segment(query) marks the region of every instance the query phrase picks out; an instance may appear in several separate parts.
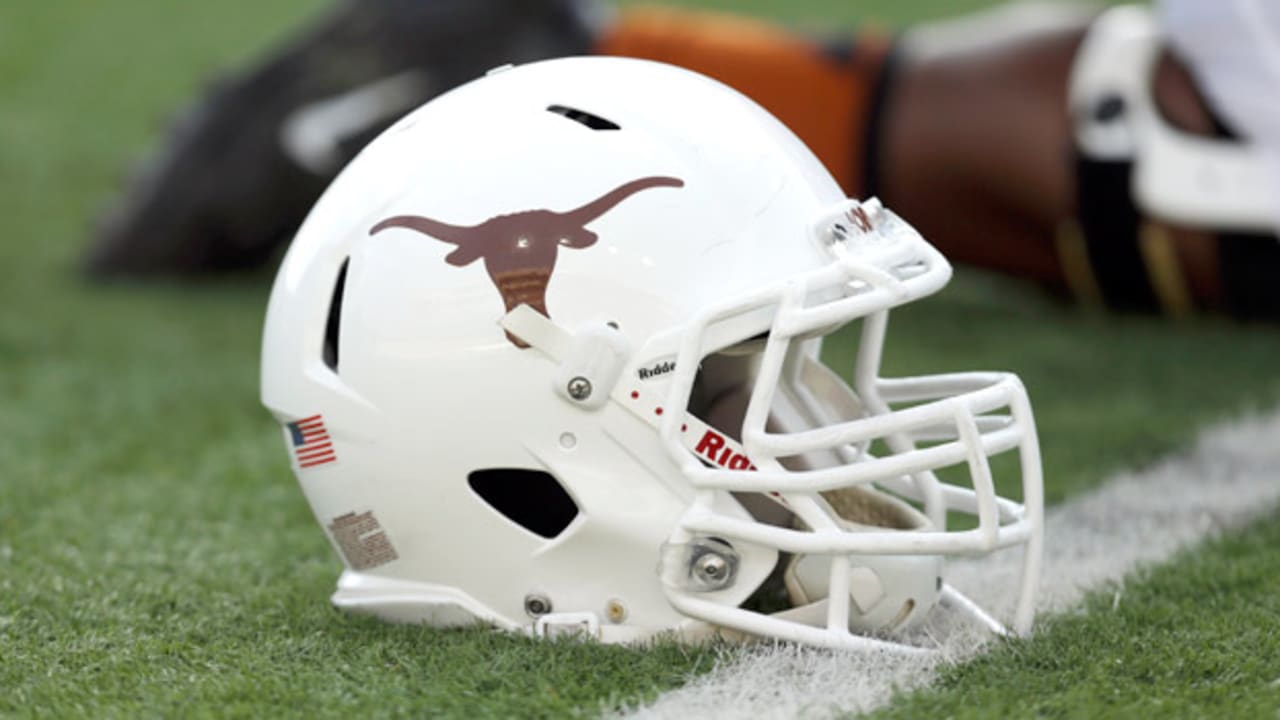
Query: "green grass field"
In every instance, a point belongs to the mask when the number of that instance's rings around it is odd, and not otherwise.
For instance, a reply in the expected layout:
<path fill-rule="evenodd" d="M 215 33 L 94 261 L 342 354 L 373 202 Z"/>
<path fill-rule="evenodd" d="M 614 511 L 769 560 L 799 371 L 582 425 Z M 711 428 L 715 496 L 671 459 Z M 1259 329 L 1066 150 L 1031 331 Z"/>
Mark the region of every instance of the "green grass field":
<path fill-rule="evenodd" d="M 74 267 L 95 211 L 117 190 L 125 170 L 178 107 L 220 68 L 243 62 L 316 8 L 321 0 L 201 3 L 57 1 L 0 4 L 0 524 L 0 717 L 338 716 L 589 717 L 606 708 L 637 703 L 711 668 L 724 649 L 543 644 L 478 630 L 439 632 L 345 617 L 326 603 L 339 567 L 295 485 L 276 428 L 257 402 L 257 351 L 270 271 L 195 285 L 92 286 L 78 280 Z M 1062 307 L 1021 285 L 964 272 L 940 297 L 895 316 L 890 336 L 889 372 L 1001 367 L 1021 372 L 1035 401 L 1045 455 L 1049 501 L 1058 502 L 1098 485 L 1109 474 L 1178 451 L 1206 424 L 1280 402 L 1280 332 L 1210 319 L 1177 324 L 1142 318 L 1101 318 Z M 936 686 L 901 697 L 887 715 L 1111 717 L 1276 717 L 1280 698 L 1280 515 L 1133 578 L 1118 609 L 1102 591 L 1079 612 L 1046 620 L 1037 635 L 945 671 Z M 745 8 L 808 27 L 869 17 L 888 24 L 981 6 L 985 2 L 726 2 L 686 4 Z"/>

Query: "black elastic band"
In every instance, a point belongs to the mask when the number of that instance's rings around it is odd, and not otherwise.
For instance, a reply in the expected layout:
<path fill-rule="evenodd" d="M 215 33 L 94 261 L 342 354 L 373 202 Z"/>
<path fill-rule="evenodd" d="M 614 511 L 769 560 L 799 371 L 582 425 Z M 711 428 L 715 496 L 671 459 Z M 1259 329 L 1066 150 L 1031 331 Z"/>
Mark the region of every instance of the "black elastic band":
<path fill-rule="evenodd" d="M 1251 320 L 1280 320 L 1280 240 L 1274 235 L 1260 235 L 1220 233 L 1218 239 L 1220 272 L 1226 308 L 1231 316 Z"/>
<path fill-rule="evenodd" d="M 1129 161 L 1109 161 L 1090 159 L 1076 152 L 1075 171 L 1079 223 L 1084 237 L 1090 266 L 1106 305 L 1117 310 L 1152 312 L 1160 310 L 1159 298 L 1151 282 L 1139 244 L 1140 217 L 1129 190 L 1132 165 Z"/>
<path fill-rule="evenodd" d="M 1280 236 L 1224 232 L 1218 234 L 1216 239 L 1219 249 L 1219 270 L 1227 313 L 1236 318 L 1256 320 L 1280 320 Z M 1216 138 L 1239 141 L 1240 136 L 1206 103 L 1206 108 L 1214 127 Z"/>
<path fill-rule="evenodd" d="M 864 124 L 860 158 L 861 168 L 862 194 L 867 198 L 879 196 L 883 189 L 881 180 L 882 156 L 881 142 L 886 121 L 885 112 L 893 90 L 896 84 L 897 74 L 902 55 L 900 37 L 895 37 L 891 41 L 878 73 L 873 81 L 867 112 L 867 120 Z M 858 161 L 859 157 L 855 155 L 854 162 Z"/>

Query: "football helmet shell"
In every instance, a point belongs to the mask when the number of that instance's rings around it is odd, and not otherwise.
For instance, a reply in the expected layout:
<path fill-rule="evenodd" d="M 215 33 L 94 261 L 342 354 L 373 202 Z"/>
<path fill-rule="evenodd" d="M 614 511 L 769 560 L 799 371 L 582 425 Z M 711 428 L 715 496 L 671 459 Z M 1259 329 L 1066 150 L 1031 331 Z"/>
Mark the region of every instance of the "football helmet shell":
<path fill-rule="evenodd" d="M 480 621 L 541 635 L 577 632 L 609 641 L 720 633 L 779 638 L 832 647 L 905 647 L 882 636 L 913 626 L 940 601 L 1001 632 L 1006 626 L 942 581 L 945 556 L 1026 547 L 1012 629 L 1029 630 L 1042 545 L 1042 490 L 1037 436 L 1027 394 L 1013 374 L 977 372 L 886 380 L 878 374 L 888 310 L 938 291 L 951 277 L 947 260 L 878 201 L 848 201 L 816 158 L 780 123 L 741 94 L 698 74 L 647 61 L 595 57 L 548 61 L 496 71 L 434 100 L 392 125 L 343 171 L 304 222 L 279 271 L 265 322 L 262 399 L 281 424 L 303 492 L 346 566 L 333 602 L 390 619 L 449 626 Z M 852 387 L 817 359 L 821 337 L 854 322 L 862 324 Z M 1005 451 L 1019 454 L 1020 501 L 997 496 L 988 457 Z M 948 529 L 951 511 L 975 516 L 964 529 Z M 786 596 L 786 609 L 768 609 L 770 589 Z"/>

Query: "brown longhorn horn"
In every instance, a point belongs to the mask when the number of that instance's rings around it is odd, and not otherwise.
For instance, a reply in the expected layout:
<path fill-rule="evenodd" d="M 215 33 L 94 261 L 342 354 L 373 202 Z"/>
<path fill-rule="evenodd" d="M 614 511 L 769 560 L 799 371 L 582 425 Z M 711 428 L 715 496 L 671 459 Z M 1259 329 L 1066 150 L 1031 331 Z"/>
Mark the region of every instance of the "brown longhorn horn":
<path fill-rule="evenodd" d="M 575 209 L 561 214 L 576 227 L 581 227 L 602 215 L 630 196 L 646 189 L 656 187 L 682 187 L 685 182 L 676 178 L 660 176 L 651 176 L 627 182 L 597 199 Z"/>
<path fill-rule="evenodd" d="M 374 235 L 386 229 L 396 227 L 411 229 L 448 243 L 461 246 L 468 242 L 474 234 L 475 227 L 453 225 L 424 217 L 403 215 L 388 218 L 380 222 L 370 229 L 369 234 Z"/>

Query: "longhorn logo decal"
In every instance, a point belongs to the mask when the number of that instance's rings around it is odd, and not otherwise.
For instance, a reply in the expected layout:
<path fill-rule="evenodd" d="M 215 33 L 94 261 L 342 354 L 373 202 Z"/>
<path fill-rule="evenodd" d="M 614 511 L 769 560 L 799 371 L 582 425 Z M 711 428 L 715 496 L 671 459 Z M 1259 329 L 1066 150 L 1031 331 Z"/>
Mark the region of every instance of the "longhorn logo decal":
<path fill-rule="evenodd" d="M 563 212 L 541 209 L 530 210 L 495 216 L 477 225 L 459 226 L 420 216 L 402 215 L 384 219 L 368 231 L 373 235 L 389 228 L 408 228 L 457 247 L 444 258 L 451 266 L 462 267 L 482 258 L 487 272 L 503 299 L 507 313 L 523 303 L 549 318 L 544 298 L 561 247 L 580 249 L 594 245 L 599 237 L 585 226 L 638 192 L 655 187 L 683 187 L 684 181 L 673 177 L 652 176 L 630 181 L 575 209 Z M 528 345 L 507 332 L 508 340 L 524 349 Z"/>

